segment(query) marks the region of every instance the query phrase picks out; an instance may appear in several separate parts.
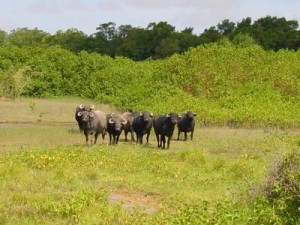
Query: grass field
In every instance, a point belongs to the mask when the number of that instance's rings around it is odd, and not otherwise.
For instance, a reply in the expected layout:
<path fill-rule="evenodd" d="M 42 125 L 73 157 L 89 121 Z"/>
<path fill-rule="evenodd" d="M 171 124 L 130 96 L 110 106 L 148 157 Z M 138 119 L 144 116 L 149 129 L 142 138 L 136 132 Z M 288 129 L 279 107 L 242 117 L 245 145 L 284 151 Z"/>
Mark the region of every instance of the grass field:
<path fill-rule="evenodd" d="M 176 129 L 169 150 L 157 150 L 154 135 L 150 135 L 150 143 L 143 145 L 124 141 L 123 133 L 117 146 L 108 145 L 108 137 L 102 142 L 100 138 L 94 147 L 86 147 L 84 135 L 79 132 L 74 116 L 76 106 L 82 103 L 92 103 L 96 108 L 108 113 L 115 110 L 111 107 L 80 99 L 30 99 L 24 98 L 15 100 L 0 99 L 0 173 L 2 182 L 0 182 L 0 224 L 174 224 L 214 224 L 252 224 L 248 221 L 259 221 L 249 203 L 262 193 L 263 185 L 267 183 L 269 172 L 284 155 L 298 148 L 300 130 L 292 129 L 283 130 L 266 128 L 256 129 L 234 129 L 226 127 L 203 127 L 197 126 L 193 141 L 176 141 L 177 131 Z"/>

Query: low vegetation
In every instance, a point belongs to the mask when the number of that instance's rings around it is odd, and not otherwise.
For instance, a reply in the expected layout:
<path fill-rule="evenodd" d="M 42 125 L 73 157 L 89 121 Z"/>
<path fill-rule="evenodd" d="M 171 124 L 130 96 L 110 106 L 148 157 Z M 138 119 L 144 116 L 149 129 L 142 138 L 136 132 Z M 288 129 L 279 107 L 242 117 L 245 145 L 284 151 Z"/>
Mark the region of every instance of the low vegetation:
<path fill-rule="evenodd" d="M 107 137 L 104 142 L 91 147 L 86 147 L 83 133 L 79 132 L 74 116 L 75 107 L 83 101 L 79 99 L 24 99 L 0 101 L 1 108 L 6 110 L 6 115 L 0 114 L 0 121 L 6 121 L 0 124 L 0 172 L 2 179 L 0 186 L 0 223 L 7 224 L 217 224 L 299 224 L 299 158 L 300 135 L 297 129 L 276 129 L 272 128 L 254 129 L 219 127 L 201 127 L 198 121 L 193 141 L 180 141 L 172 140 L 170 150 L 158 150 L 153 132 L 150 136 L 150 144 L 140 145 L 129 141 L 125 143 L 123 133 L 119 145 L 109 145 Z M 115 111 L 115 109 L 89 101 L 106 112 Z M 18 107 L 19 123 L 15 123 L 15 107 Z M 42 109 L 46 113 L 40 122 L 38 118 Z M 62 111 L 60 106 L 64 106 Z"/>

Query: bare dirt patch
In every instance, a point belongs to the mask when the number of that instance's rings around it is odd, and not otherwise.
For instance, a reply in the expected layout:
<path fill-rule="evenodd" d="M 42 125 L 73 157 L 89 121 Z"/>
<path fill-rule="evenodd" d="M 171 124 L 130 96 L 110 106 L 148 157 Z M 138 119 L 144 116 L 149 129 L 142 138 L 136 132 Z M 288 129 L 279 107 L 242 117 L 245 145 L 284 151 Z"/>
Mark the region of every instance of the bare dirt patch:
<path fill-rule="evenodd" d="M 160 196 L 158 194 L 150 193 L 142 192 L 144 191 L 138 192 L 131 192 L 124 190 L 117 190 L 119 191 L 114 191 L 110 193 L 109 198 L 109 202 L 112 204 L 120 204 L 129 212 L 131 212 L 134 208 L 138 208 L 142 210 L 146 213 L 150 215 L 158 211 L 159 205 Z"/>

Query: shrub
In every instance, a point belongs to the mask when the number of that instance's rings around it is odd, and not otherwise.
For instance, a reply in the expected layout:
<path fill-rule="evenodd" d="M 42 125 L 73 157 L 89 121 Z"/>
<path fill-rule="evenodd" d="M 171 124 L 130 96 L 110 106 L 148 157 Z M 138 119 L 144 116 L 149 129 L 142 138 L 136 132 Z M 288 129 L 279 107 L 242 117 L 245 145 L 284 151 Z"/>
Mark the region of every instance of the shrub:
<path fill-rule="evenodd" d="M 270 203 L 273 207 L 277 215 L 287 224 L 298 224 L 300 221 L 299 215 L 300 197 L 300 154 L 298 151 L 294 151 L 286 156 L 281 162 L 276 162 L 272 171 L 270 175 L 268 183 L 265 189 L 265 193 Z"/>

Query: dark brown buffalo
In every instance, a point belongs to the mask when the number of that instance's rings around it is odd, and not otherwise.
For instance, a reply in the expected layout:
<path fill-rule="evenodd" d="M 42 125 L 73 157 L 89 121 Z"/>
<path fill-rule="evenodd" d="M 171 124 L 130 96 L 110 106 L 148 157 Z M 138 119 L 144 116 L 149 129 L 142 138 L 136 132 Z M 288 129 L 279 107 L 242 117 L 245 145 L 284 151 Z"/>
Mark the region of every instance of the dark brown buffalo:
<path fill-rule="evenodd" d="M 151 112 L 145 111 L 144 112 L 134 113 L 133 121 L 132 126 L 133 130 L 136 134 L 137 139 L 136 142 L 142 144 L 143 142 L 143 137 L 146 133 L 147 137 L 146 138 L 147 144 L 149 141 L 149 137 L 152 127 L 153 115 Z"/>
<path fill-rule="evenodd" d="M 179 117 L 177 113 L 170 113 L 166 114 L 160 114 L 155 116 L 153 120 L 153 126 L 155 133 L 157 139 L 158 147 L 165 149 L 166 137 L 168 138 L 167 143 L 167 147 L 168 149 L 170 145 L 170 141 L 173 135 L 174 129 L 176 124 L 177 124 Z"/>
<path fill-rule="evenodd" d="M 194 117 L 196 116 L 196 113 L 194 113 L 191 111 L 185 111 L 187 112 L 183 113 L 179 121 L 178 122 L 177 127 L 178 125 L 178 136 L 177 140 L 179 140 L 181 131 L 182 132 L 184 132 L 184 139 L 186 142 L 187 138 L 187 133 L 190 132 L 191 132 L 191 140 L 193 140 L 193 136 L 195 125 L 195 121 Z"/>
<path fill-rule="evenodd" d="M 75 114 L 75 118 L 78 124 L 80 132 L 81 131 L 83 130 L 82 118 L 81 114 L 82 115 L 80 112 L 86 111 L 90 112 L 93 111 L 94 107 L 93 105 L 86 105 L 83 104 L 79 105 L 77 108 L 76 106 Z"/>

